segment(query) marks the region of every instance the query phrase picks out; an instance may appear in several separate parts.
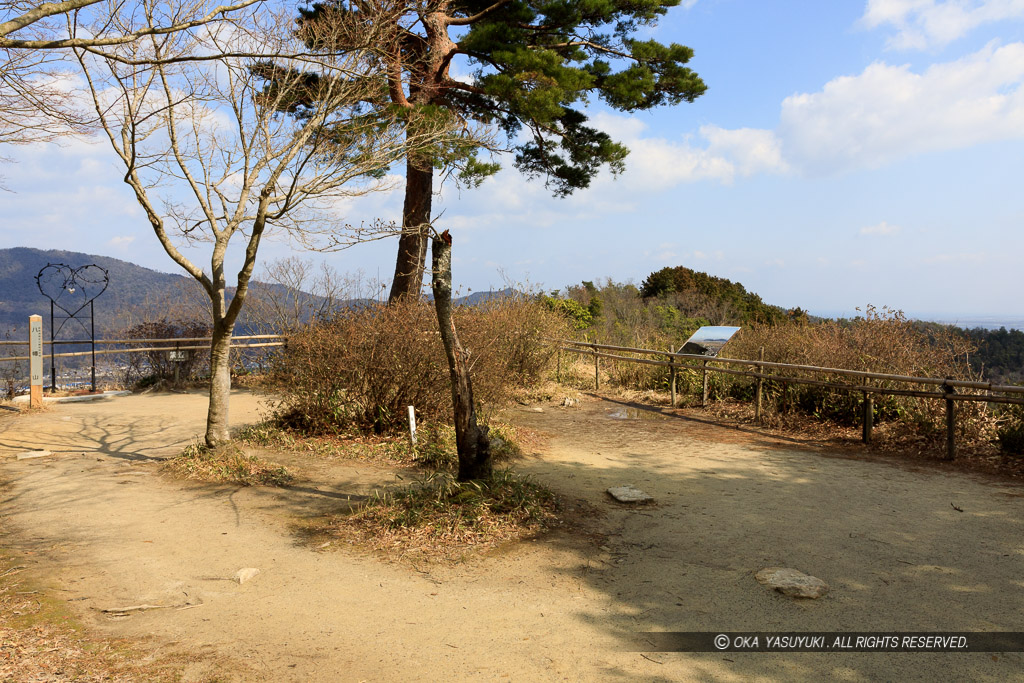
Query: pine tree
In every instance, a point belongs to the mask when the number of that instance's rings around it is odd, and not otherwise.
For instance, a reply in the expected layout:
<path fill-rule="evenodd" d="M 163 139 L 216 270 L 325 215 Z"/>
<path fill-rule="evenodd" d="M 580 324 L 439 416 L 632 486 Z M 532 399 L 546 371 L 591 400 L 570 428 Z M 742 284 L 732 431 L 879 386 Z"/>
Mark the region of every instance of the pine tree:
<path fill-rule="evenodd" d="M 621 172 L 628 149 L 588 124 L 584 108 L 590 99 L 599 98 L 615 110 L 630 112 L 692 101 L 707 89 L 698 75 L 686 66 L 694 54 L 687 46 L 635 39 L 638 30 L 655 22 L 680 0 L 430 0 L 424 3 L 398 1 L 385 7 L 382 0 L 342 0 L 318 4 L 301 12 L 300 25 L 360 13 L 379 18 L 385 9 L 391 29 L 385 44 L 376 46 L 387 75 L 386 96 L 368 104 L 379 109 L 401 109 L 428 121 L 431 113 L 496 128 L 515 151 L 514 165 L 529 177 L 541 177 L 557 197 L 586 187 L 603 166 Z M 459 167 L 459 178 L 473 186 L 500 169 L 497 164 L 478 159 L 479 142 L 468 136 L 464 144 L 407 155 L 402 230 L 390 300 L 419 295 L 423 277 L 435 171 Z M 453 78 L 450 71 L 454 59 L 466 60 L 473 72 L 469 82 Z M 314 49 L 335 50 L 355 47 L 338 43 L 313 45 Z"/>

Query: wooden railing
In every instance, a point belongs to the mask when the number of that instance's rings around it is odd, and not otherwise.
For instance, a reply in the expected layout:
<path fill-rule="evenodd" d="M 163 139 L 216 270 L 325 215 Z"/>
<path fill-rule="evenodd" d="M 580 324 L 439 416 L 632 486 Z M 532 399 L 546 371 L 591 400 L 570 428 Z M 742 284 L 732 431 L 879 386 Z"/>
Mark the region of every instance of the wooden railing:
<path fill-rule="evenodd" d="M 97 345 L 168 344 L 164 346 L 149 346 L 95 350 L 95 355 L 164 351 L 193 350 L 209 350 L 211 338 L 206 337 L 188 338 L 142 339 L 96 340 Z M 283 346 L 286 338 L 281 335 L 240 335 L 232 337 L 231 349 L 242 349 Z M 89 340 L 59 340 L 52 343 L 58 345 L 88 345 L 93 343 Z M 51 354 L 56 358 L 92 355 L 92 351 L 57 353 Z M 0 356 L 0 362 L 11 361 L 28 361 L 30 356 Z M 28 346 L 28 341 L 0 341 L 0 346 Z M 43 346 L 50 346 L 51 341 L 44 341 Z M 44 357 L 51 357 L 48 352 Z M 247 343 L 234 343 L 240 341 Z"/>
<path fill-rule="evenodd" d="M 561 380 L 562 351 L 593 356 L 594 362 L 595 391 L 600 389 L 600 359 L 666 367 L 670 369 L 671 403 L 674 408 L 678 403 L 676 383 L 678 370 L 699 370 L 702 374 L 702 407 L 708 403 L 708 372 L 755 378 L 755 419 L 760 420 L 764 380 L 782 383 L 784 393 L 790 384 L 804 384 L 838 391 L 859 392 L 863 393 L 863 440 L 870 443 L 873 424 L 873 395 L 878 394 L 944 400 L 946 407 L 947 459 L 955 458 L 955 403 L 960 400 L 1002 404 L 1024 404 L 1024 387 L 944 378 L 920 377 L 815 366 L 771 362 L 760 360 L 713 357 L 679 353 L 672 349 L 668 351 L 608 345 L 560 339 L 549 339 L 558 349 L 558 376 Z M 854 378 L 858 384 L 795 376 L 796 372 Z M 909 386 L 919 385 L 938 388 L 933 390 L 870 385 L 867 380 L 877 380 Z M 621 353 L 651 356 L 656 358 L 635 358 Z M 751 368 L 755 370 L 733 369 L 730 365 Z M 969 390 L 983 393 L 962 393 L 957 390 Z M 769 373 L 765 370 L 782 371 L 778 373 Z"/>

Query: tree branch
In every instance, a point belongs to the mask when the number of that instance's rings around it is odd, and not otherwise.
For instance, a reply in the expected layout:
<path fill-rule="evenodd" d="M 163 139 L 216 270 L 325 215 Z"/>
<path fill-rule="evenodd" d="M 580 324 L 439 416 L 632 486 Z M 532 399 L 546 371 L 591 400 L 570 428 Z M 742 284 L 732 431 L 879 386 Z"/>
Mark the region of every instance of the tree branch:
<path fill-rule="evenodd" d="M 446 21 L 447 25 L 452 26 L 463 26 L 472 24 L 479 21 L 503 6 L 507 4 L 511 0 L 499 0 L 497 2 L 474 15 L 462 18 L 451 18 Z"/>
<path fill-rule="evenodd" d="M 0 48 L 25 49 L 58 49 L 96 47 L 120 45 L 133 42 L 142 37 L 168 34 L 183 31 L 210 23 L 217 17 L 265 1 L 263 0 L 244 0 L 236 4 L 219 6 L 200 18 L 164 26 L 151 26 L 115 36 L 103 38 L 71 38 L 48 40 L 25 40 L 11 39 L 4 37 L 13 32 L 44 18 L 58 14 L 65 14 L 76 9 L 94 4 L 101 0 L 67 0 L 66 2 L 55 4 L 45 3 L 21 16 L 0 25 Z"/>

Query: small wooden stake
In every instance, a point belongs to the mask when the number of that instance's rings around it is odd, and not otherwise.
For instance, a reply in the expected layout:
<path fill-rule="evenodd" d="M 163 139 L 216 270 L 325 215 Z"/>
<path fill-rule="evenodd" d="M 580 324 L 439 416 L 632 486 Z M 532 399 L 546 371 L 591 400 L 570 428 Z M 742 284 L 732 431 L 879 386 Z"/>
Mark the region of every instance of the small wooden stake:
<path fill-rule="evenodd" d="M 707 360 L 703 361 L 702 393 L 701 407 L 705 408 L 708 402 L 709 388 L 708 381 Z"/>
<path fill-rule="evenodd" d="M 946 428 L 947 434 L 946 459 L 950 461 L 955 460 L 955 402 L 950 396 L 955 393 L 954 387 L 943 385 L 943 389 L 948 396 L 945 400 L 946 406 Z"/>
<path fill-rule="evenodd" d="M 863 428 L 862 439 L 863 443 L 868 444 L 871 442 L 873 426 L 873 397 L 869 392 L 864 392 L 863 403 Z"/>
<path fill-rule="evenodd" d="M 600 358 L 598 352 L 596 348 L 594 348 L 594 357 L 595 379 L 595 391 L 600 389 L 600 382 L 599 378 L 600 366 Z"/>
<path fill-rule="evenodd" d="M 758 377 L 756 381 L 755 414 L 755 420 L 760 422 L 762 413 L 763 378 Z M 764 361 L 764 348 L 762 345 L 759 352 L 759 361 Z M 759 374 L 763 372 L 763 366 L 758 365 Z"/>
<path fill-rule="evenodd" d="M 671 407 L 675 408 L 677 404 L 677 370 L 675 366 L 676 359 L 674 355 L 675 351 L 673 346 L 670 346 L 670 354 L 669 359 L 671 364 L 670 368 L 671 382 Z"/>

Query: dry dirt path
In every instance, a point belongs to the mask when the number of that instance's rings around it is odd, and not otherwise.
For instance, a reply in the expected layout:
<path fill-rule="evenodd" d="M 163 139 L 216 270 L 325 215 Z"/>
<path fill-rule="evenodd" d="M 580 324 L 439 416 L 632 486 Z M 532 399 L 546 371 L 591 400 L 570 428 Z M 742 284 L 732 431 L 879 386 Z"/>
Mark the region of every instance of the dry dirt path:
<path fill-rule="evenodd" d="M 517 464 L 588 513 L 579 527 L 456 565 L 391 564 L 344 548 L 319 550 L 296 533 L 294 524 L 395 479 L 393 473 L 366 465 L 321 462 L 302 471 L 307 478 L 286 490 L 192 485 L 165 479 L 155 472 L 158 460 L 176 452 L 204 425 L 205 403 L 198 395 L 149 395 L 92 404 L 65 404 L 36 415 L 0 415 L 0 541 L 99 632 L 152 638 L 153 647 L 196 653 L 187 680 L 214 672 L 235 680 L 337 681 L 382 680 L 716 680 L 1024 680 L 1021 654 L 640 654 L 622 651 L 623 635 L 639 631 L 747 631 L 1024 630 L 1024 490 L 1018 485 L 957 473 L 937 473 L 883 461 L 813 452 L 776 440 L 590 398 L 577 408 L 517 409 L 510 417 L 550 436 L 545 448 Z M 819 601 L 800 602 L 766 591 L 752 576 L 766 566 L 791 566 L 827 580 L 833 590 Z M 627 482 L 654 494 L 657 505 L 627 509 L 609 501 L 603 490 Z M 257 419 L 257 399 L 241 392 L 231 401 L 234 424 Z M 181 606 L 112 619 L 98 610 L 146 603 Z M 46 459 L 15 461 L 11 454 L 40 447 L 55 452 Z M 241 567 L 259 567 L 261 574 L 239 586 L 229 578 Z"/>

